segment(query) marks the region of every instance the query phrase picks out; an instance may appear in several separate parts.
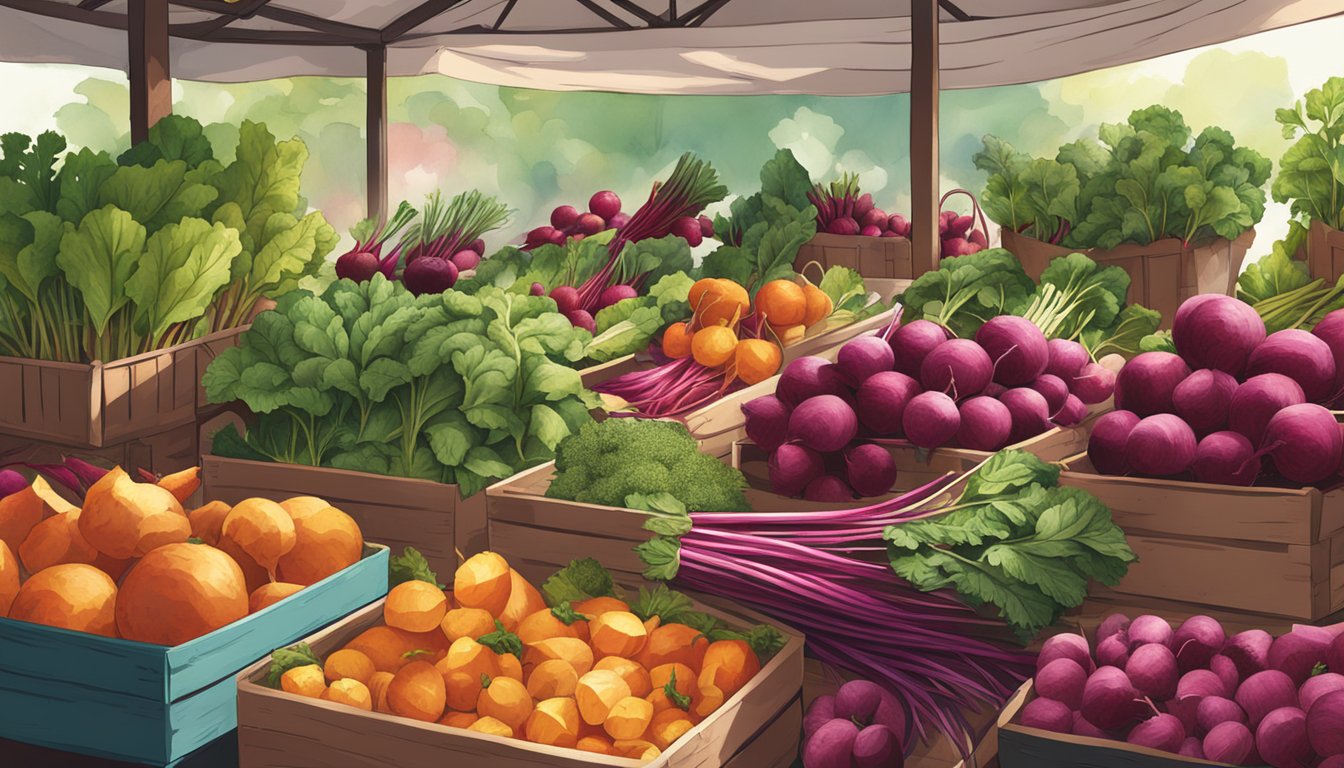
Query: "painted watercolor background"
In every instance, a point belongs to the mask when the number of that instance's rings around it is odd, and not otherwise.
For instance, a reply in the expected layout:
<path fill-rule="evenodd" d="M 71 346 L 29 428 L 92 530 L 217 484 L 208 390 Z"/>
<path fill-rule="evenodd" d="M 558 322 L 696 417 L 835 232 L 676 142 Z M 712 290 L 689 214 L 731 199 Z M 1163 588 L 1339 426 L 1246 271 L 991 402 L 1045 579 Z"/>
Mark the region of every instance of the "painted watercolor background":
<path fill-rule="evenodd" d="M 496 195 L 517 211 L 505 235 L 510 239 L 546 221 L 551 208 L 564 202 L 582 206 L 594 190 L 615 189 L 631 211 L 648 195 L 650 179 L 665 176 L 680 153 L 692 150 L 711 160 L 730 190 L 753 190 L 761 164 L 779 147 L 790 148 L 818 181 L 845 171 L 859 172 L 862 186 L 889 212 L 909 210 L 908 97 L 829 98 L 805 96 L 652 97 L 601 93 L 553 93 L 493 87 L 432 75 L 394 79 L 389 86 L 391 195 L 417 203 L 437 187 L 450 194 L 473 187 Z M 943 188 L 965 187 L 979 193 L 985 178 L 970 162 L 983 134 L 994 133 L 1030 153 L 1052 153 L 1063 142 L 1095 134 L 1098 124 L 1123 120 L 1132 110 L 1158 102 L 1180 111 L 1194 129 L 1215 123 L 1276 162 L 1289 142 L 1282 137 L 1273 113 L 1340 72 L 1334 47 L 1344 34 L 1344 19 L 1329 19 L 1131 65 L 1030 85 L 944 92 L 940 117 Z M 342 232 L 364 215 L 364 88 L 361 79 L 299 78 L 235 85 L 176 81 L 175 110 L 203 121 L 223 160 L 230 158 L 241 120 L 266 122 L 277 136 L 301 136 L 312 153 L 303 180 L 305 197 Z M 128 144 L 127 85 L 120 72 L 71 66 L 0 64 L 9 109 L 0 120 L 0 131 L 60 130 L 75 147 L 116 150 Z M 1287 207 L 1271 203 L 1260 226 L 1252 256 L 1263 254 L 1286 231 Z"/>

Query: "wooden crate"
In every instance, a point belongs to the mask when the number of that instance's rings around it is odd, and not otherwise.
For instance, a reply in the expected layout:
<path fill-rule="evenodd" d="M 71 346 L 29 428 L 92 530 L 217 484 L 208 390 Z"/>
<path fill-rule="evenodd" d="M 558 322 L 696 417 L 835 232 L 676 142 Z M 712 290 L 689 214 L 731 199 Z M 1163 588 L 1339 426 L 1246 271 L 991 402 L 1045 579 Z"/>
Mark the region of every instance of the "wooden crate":
<path fill-rule="evenodd" d="M 0 454 L 5 462 L 22 462 L 36 464 L 60 464 L 64 457 L 72 455 L 121 466 L 129 472 L 141 468 L 161 474 L 169 473 L 195 466 L 200 462 L 197 425 L 193 422 L 161 432 L 98 448 L 88 448 L 77 445 L 0 435 Z"/>
<path fill-rule="evenodd" d="M 637 761 L 544 746 L 517 739 L 506 739 L 290 695 L 259 684 L 267 669 L 264 660 L 238 675 L 239 743 L 241 764 L 247 768 L 329 768 L 333 766 L 376 766 L 380 768 L 418 768 L 429 765 L 489 766 L 495 768 L 587 768 L 594 766 L 639 766 Z M 657 759 L 645 764 L 650 768 L 788 768 L 795 759 L 801 728 L 801 692 L 803 681 L 803 637 L 787 627 L 742 609 L 724 610 L 701 603 L 699 608 L 739 626 L 768 621 L 786 635 L 786 645 L 747 685 Z M 382 621 L 381 601 L 306 639 L 320 656 L 333 651 L 361 631 Z"/>
<path fill-rule="evenodd" d="M 1052 259 L 1080 251 L 1103 266 L 1120 266 L 1132 278 L 1127 300 L 1158 311 L 1162 314 L 1162 328 L 1169 329 L 1178 307 L 1185 299 L 1204 293 L 1235 295 L 1236 281 L 1246 254 L 1254 240 L 1255 230 L 1248 230 L 1233 241 L 1220 238 L 1200 246 L 1186 246 L 1177 238 L 1163 239 L 1147 245 L 1124 244 L 1112 249 L 1072 249 L 1039 241 L 1006 228 L 1001 231 L 1002 246 L 1017 257 L 1027 274 L 1037 280 Z"/>
<path fill-rule="evenodd" d="M 1134 745 L 1119 741 L 1061 734 L 1024 726 L 1016 721 L 1023 707 L 1035 698 L 1032 683 L 1028 680 L 1000 714 L 997 725 L 998 731 L 999 761 L 1002 768 L 1179 768 L 1183 766 L 1229 766 L 1223 763 L 1184 757 L 1176 754 Z"/>
<path fill-rule="evenodd" d="M 847 267 L 856 271 L 864 278 L 911 280 L 919 276 L 913 271 L 912 248 L 910 240 L 902 237 L 891 238 L 837 235 L 825 233 L 818 233 L 800 248 L 794 262 L 794 270 L 803 274 L 809 263 L 816 262 L 826 269 L 835 266 Z"/>
<path fill-rule="evenodd" d="M 424 480 L 320 467 L 243 460 L 207 455 L 202 457 L 202 487 L 204 498 L 232 503 L 251 497 L 279 499 L 303 495 L 318 496 L 355 518 L 365 538 L 386 545 L 398 556 L 407 545 L 421 551 L 438 574 L 453 574 L 459 562 L 458 550 L 466 557 L 487 549 L 484 492 L 465 500 L 460 497 L 457 486 Z"/>
<path fill-rule="evenodd" d="M 1338 281 L 1344 274 L 1344 232 L 1336 230 L 1317 220 L 1313 220 L 1308 231 L 1305 253 L 1299 252 L 1298 257 L 1306 260 L 1312 278 L 1321 278 L 1332 284 Z"/>
<path fill-rule="evenodd" d="M 1089 586 L 1089 594 L 1083 605 L 1062 617 L 1059 623 L 1046 631 L 1051 633 L 1083 631 L 1092 637 L 1104 617 L 1118 612 L 1132 618 L 1145 614 L 1160 615 L 1176 626 L 1193 615 L 1207 615 L 1219 621 L 1230 635 L 1250 629 L 1262 629 L 1275 636 L 1286 633 L 1303 624 L 1296 619 L 1268 614 L 1222 609 L 1202 604 L 1120 593 L 1102 585 L 1094 583 Z M 1320 627 L 1344 622 L 1344 610 L 1312 622 Z"/>
<path fill-rule="evenodd" d="M 1084 454 L 1066 460 L 1060 483 L 1089 491 L 1110 508 L 1113 519 L 1125 532 L 1137 559 L 1115 591 L 1123 594 L 1192 603 L 1234 611 L 1265 614 L 1312 622 L 1344 609 L 1344 486 L 1317 488 L 1236 487 L 1174 480 L 1096 475 Z"/>
<path fill-rule="evenodd" d="M 272 652 L 385 595 L 387 588 L 388 548 L 367 544 L 363 560 L 256 614 L 174 648 L 105 637 L 0 618 L 0 713 L 0 736 L 48 748 L 160 766 L 172 763 L 236 728 L 236 673 Z"/>

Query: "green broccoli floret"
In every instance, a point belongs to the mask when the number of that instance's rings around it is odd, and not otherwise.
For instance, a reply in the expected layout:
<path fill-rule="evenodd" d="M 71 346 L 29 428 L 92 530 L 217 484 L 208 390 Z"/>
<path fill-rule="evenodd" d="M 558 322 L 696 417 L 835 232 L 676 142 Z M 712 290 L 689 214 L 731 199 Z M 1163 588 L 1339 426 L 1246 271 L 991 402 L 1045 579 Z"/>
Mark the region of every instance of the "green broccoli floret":
<path fill-rule="evenodd" d="M 621 507 L 625 506 L 625 499 L 629 494 L 671 491 L 671 475 L 665 467 L 653 462 L 643 461 L 638 463 L 627 464 L 619 470 L 592 483 L 578 494 L 577 500 L 587 503 Z"/>
<path fill-rule="evenodd" d="M 742 492 L 746 485 L 745 480 L 739 471 L 712 457 L 697 453 L 692 460 L 684 461 L 672 470 L 671 479 L 672 493 L 686 505 L 688 511 L 695 512 L 716 511 L 720 512 L 749 511 L 750 507 Z"/>

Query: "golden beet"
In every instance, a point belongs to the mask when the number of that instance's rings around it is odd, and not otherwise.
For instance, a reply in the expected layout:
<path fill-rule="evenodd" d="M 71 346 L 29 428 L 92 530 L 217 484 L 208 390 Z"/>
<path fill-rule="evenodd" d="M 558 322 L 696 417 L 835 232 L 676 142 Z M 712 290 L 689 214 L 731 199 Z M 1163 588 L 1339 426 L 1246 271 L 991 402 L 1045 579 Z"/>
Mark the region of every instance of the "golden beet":
<path fill-rule="evenodd" d="M 448 710 L 440 719 L 438 723 L 446 726 L 464 729 L 468 729 L 478 720 L 478 716 L 474 713 L 466 712 L 459 712 Z"/>
<path fill-rule="evenodd" d="M 54 565 L 70 563 L 94 564 L 101 554 L 83 538 L 78 529 L 79 509 L 73 507 L 73 511 L 57 514 L 47 518 L 32 528 L 28 536 L 19 547 L 18 555 L 28 573 L 35 573 Z"/>
<path fill-rule="evenodd" d="M 630 696 L 630 688 L 619 675 L 609 670 L 595 670 L 583 675 L 578 680 L 575 697 L 583 722 L 594 726 L 603 724 L 611 710 L 618 702 Z"/>
<path fill-rule="evenodd" d="M 374 711 L 385 713 L 390 713 L 391 711 L 387 704 L 387 689 L 394 676 L 391 672 L 378 671 L 373 674 L 367 685 L 369 689 Z"/>
<path fill-rule="evenodd" d="M 394 714 L 426 722 L 435 722 L 442 716 L 445 706 L 445 690 L 443 678 L 433 665 L 423 661 L 412 661 L 398 671 L 388 686 L 387 695 L 388 705 Z"/>
<path fill-rule="evenodd" d="M 510 578 L 511 588 L 508 600 L 502 612 L 498 617 L 508 631 L 514 631 L 521 621 L 526 617 L 536 612 L 546 608 L 545 600 L 538 591 L 515 570 L 510 569 Z"/>
<path fill-rule="evenodd" d="M 250 593 L 249 600 L 249 614 L 256 613 L 304 589 L 301 585 L 278 582 L 265 584 Z"/>
<path fill-rule="evenodd" d="M 454 597 L 458 604 L 464 607 L 481 608 L 490 612 L 492 616 L 500 616 L 508 603 L 512 589 L 512 572 L 504 557 L 489 551 L 476 554 L 466 560 L 455 572 L 453 590 Z"/>
<path fill-rule="evenodd" d="M 580 715 L 574 698 L 559 697 L 538 701 L 525 726 L 525 739 L 536 743 L 560 747 L 573 747 L 577 743 L 580 724 Z"/>
<path fill-rule="evenodd" d="M 496 718 L 483 715 L 472 723 L 466 730 L 507 738 L 513 738 L 515 730 L 512 727 Z"/>
<path fill-rule="evenodd" d="M 38 476 L 30 486 L 0 499 L 0 539 L 9 544 L 12 549 L 17 549 L 26 538 L 31 530 L 51 511 L 38 491 L 39 487 L 51 490 L 45 480 Z"/>
<path fill-rule="evenodd" d="M 581 618 L 570 624 L 566 624 L 554 615 L 550 608 L 542 608 L 525 617 L 517 626 L 515 632 L 525 645 L 531 645 L 546 639 L 561 637 L 568 637 L 588 640 L 588 622 Z"/>
<path fill-rule="evenodd" d="M 376 673 L 376 669 L 371 659 L 363 653 L 357 650 L 346 648 L 335 651 L 327 657 L 323 667 L 326 678 L 330 683 L 343 679 L 351 679 L 356 680 L 367 685 Z"/>
<path fill-rule="evenodd" d="M 245 583 L 249 594 L 258 590 L 272 582 L 268 570 L 259 564 L 232 539 L 221 537 L 217 546 L 218 549 L 226 554 L 237 564 L 244 576 Z"/>
<path fill-rule="evenodd" d="M 366 685 L 358 680 L 346 678 L 335 681 L 324 691 L 322 698 L 339 704 L 343 704 L 367 711 L 373 711 L 371 694 Z"/>
<path fill-rule="evenodd" d="M 384 620 L 391 627 L 417 633 L 437 630 L 445 615 L 447 606 L 447 599 L 443 591 L 433 584 L 427 582 L 413 580 L 396 585 L 390 591 L 384 604 Z"/>
<path fill-rule="evenodd" d="M 665 664 L 676 663 L 685 665 L 696 671 L 700 668 L 706 651 L 709 646 L 709 640 L 699 631 L 686 625 L 673 623 L 660 626 L 651 632 L 642 650 L 635 656 L 635 660 L 650 670 Z"/>
<path fill-rule="evenodd" d="M 624 679 L 631 690 L 631 695 L 642 698 L 647 696 L 652 688 L 652 684 L 649 671 L 637 662 L 619 656 L 608 656 L 598 661 L 594 666 L 594 670 L 607 670 L 614 671 Z"/>
<path fill-rule="evenodd" d="M 190 511 L 188 516 L 193 536 L 212 546 L 218 546 L 224 520 L 232 509 L 230 505 L 221 501 L 211 501 L 204 505 Z"/>
<path fill-rule="evenodd" d="M 0 617 L 8 616 L 11 605 L 20 588 L 20 567 L 13 552 L 4 540 L 0 540 Z"/>
<path fill-rule="evenodd" d="M 616 598 L 610 597 L 595 597 L 573 603 L 571 607 L 576 612 L 586 617 L 590 621 L 603 613 L 610 611 L 624 611 L 628 612 L 630 608 L 628 604 Z"/>
<path fill-rule="evenodd" d="M 411 660 L 404 657 L 406 653 L 415 650 L 406 636 L 389 627 L 380 625 L 369 628 L 346 644 L 346 648 L 358 650 L 372 660 L 376 669 L 382 672 L 396 673 Z"/>
<path fill-rule="evenodd" d="M 578 674 L 568 662 L 558 659 L 551 659 L 538 664 L 531 672 L 527 679 L 527 690 L 534 699 L 542 699 L 558 697 L 573 696 L 577 686 Z"/>
<path fill-rule="evenodd" d="M 625 658 L 634 658 L 643 648 L 647 640 L 647 630 L 644 623 L 632 613 L 621 611 L 608 611 L 589 622 L 590 641 L 594 652 L 599 658 L 607 656 L 619 656 Z"/>
<path fill-rule="evenodd" d="M 487 611 L 477 608 L 455 608 L 447 611 L 440 625 L 441 630 L 449 641 L 455 641 L 463 637 L 475 639 L 495 631 L 494 619 Z"/>
<path fill-rule="evenodd" d="M 116 606 L 116 622 L 122 638 L 169 646 L 176 646 L 216 630 L 248 615 L 249 599 L 243 574 L 237 563 L 222 551 L 203 544 L 178 543 L 166 545 L 151 552 L 132 567 L 122 583 Z"/>
<path fill-rule="evenodd" d="M 687 713 L 679 709 L 673 709 L 665 710 L 655 713 L 648 729 L 652 742 L 661 750 L 667 750 L 669 746 L 694 727 Z"/>
<path fill-rule="evenodd" d="M 296 541 L 296 529 L 293 519 L 278 503 L 262 498 L 248 498 L 233 506 L 222 525 L 221 538 L 232 541 L 258 564 L 269 572 L 274 572 L 280 558 L 294 548 Z"/>
<path fill-rule="evenodd" d="M 505 677 L 489 678 L 489 684 L 483 687 L 478 696 L 476 711 L 483 717 L 493 717 L 507 724 L 512 730 L 521 730 L 531 714 L 533 707 L 533 699 L 521 682 Z"/>
<path fill-rule="evenodd" d="M 185 504 L 201 485 L 199 473 L 199 467 L 193 467 L 163 476 L 158 480 L 157 485 L 173 494 L 181 504 Z"/>
<path fill-rule="evenodd" d="M 299 502 L 313 497 L 298 497 L 282 504 L 293 520 L 296 537 L 294 547 L 278 561 L 277 579 L 309 586 L 358 562 L 363 553 L 364 541 L 359 526 L 351 516 L 332 506 L 316 507 L 310 502 Z"/>
<path fill-rule="evenodd" d="M 654 716 L 653 705 L 642 698 L 627 696 L 612 706 L 603 724 L 604 729 L 613 740 L 639 739 L 645 732 Z"/>
<path fill-rule="evenodd" d="M 119 636 L 114 612 L 119 597 L 116 585 L 108 575 L 88 564 L 63 564 L 50 567 L 32 576 L 21 585 L 9 609 L 9 618 L 110 637 Z"/>
<path fill-rule="evenodd" d="M 293 518 L 307 517 L 332 505 L 320 498 L 312 496 L 297 496 L 279 502 L 280 506 Z"/>
<path fill-rule="evenodd" d="M 525 650 L 523 662 L 525 668 L 532 668 L 549 659 L 560 659 L 568 662 L 581 676 L 591 670 L 595 661 L 592 648 L 585 642 L 576 638 L 558 637 L 543 640 L 532 645 Z"/>
<path fill-rule="evenodd" d="M 327 687 L 321 668 L 317 665 L 313 664 L 292 668 L 283 673 L 281 679 L 281 688 L 286 692 L 310 698 L 322 698 Z"/>
<path fill-rule="evenodd" d="M 82 536 L 100 552 L 117 559 L 142 557 L 161 546 L 185 542 L 191 535 L 191 525 L 181 505 L 171 492 L 150 483 L 137 483 L 119 468 L 114 468 L 91 486 L 86 495 L 78 523 Z"/>

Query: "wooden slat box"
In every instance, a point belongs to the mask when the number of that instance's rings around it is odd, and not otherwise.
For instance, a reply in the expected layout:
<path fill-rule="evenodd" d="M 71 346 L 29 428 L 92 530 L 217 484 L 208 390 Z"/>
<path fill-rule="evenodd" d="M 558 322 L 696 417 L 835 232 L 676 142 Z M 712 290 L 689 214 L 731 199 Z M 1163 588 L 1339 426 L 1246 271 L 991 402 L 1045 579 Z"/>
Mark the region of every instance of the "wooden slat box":
<path fill-rule="evenodd" d="M 1176 754 L 1134 745 L 1120 741 L 1061 734 L 1024 726 L 1016 721 L 1023 707 L 1035 698 L 1032 684 L 1029 680 L 1003 710 L 998 721 L 999 760 L 1001 768 L 1180 768 L 1184 766 L 1230 766 L 1224 763 L 1185 757 Z"/>
<path fill-rule="evenodd" d="M 422 768 L 429 765 L 493 768 L 588 768 L 592 766 L 641 766 L 639 761 L 535 744 L 519 739 L 507 739 L 291 695 L 260 685 L 268 664 L 264 660 L 238 675 L 239 741 L 241 764 L 247 768 Z M 741 627 L 764 621 L 776 626 L 788 639 L 783 649 L 741 690 L 654 761 L 642 764 L 648 768 L 787 768 L 794 763 L 801 726 L 801 692 L 803 680 L 803 637 L 789 628 L 742 609 L 723 610 L 700 603 L 699 608 Z M 382 621 L 381 601 L 306 640 L 321 657 L 337 649 L 361 631 Z M 502 553 L 512 562 L 514 553 L 505 549 Z"/>
<path fill-rule="evenodd" d="M 1113 519 L 1126 533 L 1130 545 L 1139 559 L 1114 591 L 1125 594 L 1187 602 L 1231 610 L 1273 615 L 1314 622 L 1344 608 L 1344 484 L 1326 488 L 1237 487 L 1164 479 L 1107 476 L 1095 474 L 1085 454 L 1066 460 L 1060 483 L 1089 491 L 1110 508 Z"/>
<path fill-rule="evenodd" d="M 425 480 L 319 467 L 243 460 L 207 455 L 202 457 L 202 490 L 205 498 L 234 503 L 250 497 L 282 499 L 302 495 L 315 495 L 354 517 L 366 539 L 380 542 L 399 555 L 408 545 L 421 551 L 438 574 L 451 574 L 459 564 L 458 550 L 466 557 L 487 549 L 485 500 L 483 491 L 464 501 L 459 495 L 458 486 Z"/>
<path fill-rule="evenodd" d="M 837 266 L 853 269 L 865 278 L 910 280 L 919 276 L 913 272 L 912 249 L 910 240 L 900 237 L 891 238 L 839 235 L 820 232 L 800 248 L 794 262 L 794 270 L 802 274 L 810 262 L 818 262 L 824 269 Z"/>
<path fill-rule="evenodd" d="M 104 637 L 0 618 L 0 736 L 46 747 L 160 766 L 173 762 L 232 730 L 236 725 L 236 674 L 278 647 L 282 647 L 387 594 L 388 549 L 380 545 L 366 545 L 364 557 L 357 563 L 264 610 L 207 635 L 173 648 Z"/>

